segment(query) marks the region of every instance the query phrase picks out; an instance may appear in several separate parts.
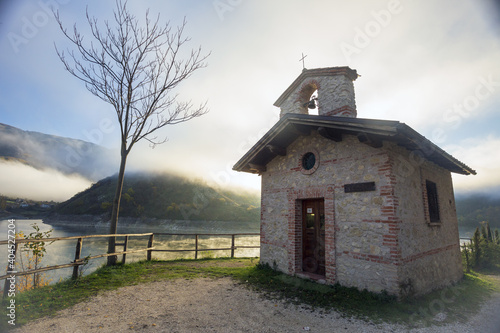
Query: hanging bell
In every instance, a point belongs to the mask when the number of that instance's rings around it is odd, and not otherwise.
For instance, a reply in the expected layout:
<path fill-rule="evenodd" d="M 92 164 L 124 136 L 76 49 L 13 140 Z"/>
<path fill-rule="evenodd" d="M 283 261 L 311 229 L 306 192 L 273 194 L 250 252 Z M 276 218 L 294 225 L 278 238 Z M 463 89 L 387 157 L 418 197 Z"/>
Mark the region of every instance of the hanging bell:
<path fill-rule="evenodd" d="M 314 99 L 312 99 L 308 102 L 307 107 L 310 109 L 314 109 L 316 108 L 316 104 Z"/>

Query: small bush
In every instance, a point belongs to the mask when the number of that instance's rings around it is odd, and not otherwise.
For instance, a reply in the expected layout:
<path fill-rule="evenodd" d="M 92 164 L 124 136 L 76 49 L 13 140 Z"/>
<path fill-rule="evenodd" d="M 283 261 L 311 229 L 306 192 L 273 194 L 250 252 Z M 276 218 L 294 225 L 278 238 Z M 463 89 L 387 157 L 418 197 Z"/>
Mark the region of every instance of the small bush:
<path fill-rule="evenodd" d="M 462 246 L 462 255 L 464 267 L 468 273 L 471 268 L 482 270 L 491 270 L 500 271 L 500 239 L 498 230 L 492 233 L 488 222 L 481 222 L 481 226 L 476 228 L 470 243 Z"/>
<path fill-rule="evenodd" d="M 43 241 L 34 241 L 30 242 L 24 243 L 20 250 L 16 264 L 20 271 L 36 270 L 37 269 L 42 268 L 42 260 L 46 253 L 46 246 L 52 243 L 47 244 Z M 34 273 L 34 274 L 19 276 L 17 279 L 17 291 L 21 292 L 27 290 L 49 285 L 52 279 L 47 279 L 43 272 Z M 31 227 L 35 230 L 28 235 L 26 235 L 22 232 L 16 234 L 16 238 L 24 239 L 37 240 L 50 237 L 53 230 L 41 232 L 39 227 L 35 222 Z"/>

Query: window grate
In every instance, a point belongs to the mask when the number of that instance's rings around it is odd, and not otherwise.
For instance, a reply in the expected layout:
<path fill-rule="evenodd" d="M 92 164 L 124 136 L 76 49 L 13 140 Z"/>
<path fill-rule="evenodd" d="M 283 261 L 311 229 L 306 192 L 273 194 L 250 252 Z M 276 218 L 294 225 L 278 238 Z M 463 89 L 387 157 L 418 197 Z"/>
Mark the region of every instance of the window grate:
<path fill-rule="evenodd" d="M 436 183 L 432 182 L 433 181 L 426 180 L 426 184 L 427 198 L 429 214 L 430 222 L 439 222 L 440 220 L 439 205 L 438 200 L 437 187 Z"/>

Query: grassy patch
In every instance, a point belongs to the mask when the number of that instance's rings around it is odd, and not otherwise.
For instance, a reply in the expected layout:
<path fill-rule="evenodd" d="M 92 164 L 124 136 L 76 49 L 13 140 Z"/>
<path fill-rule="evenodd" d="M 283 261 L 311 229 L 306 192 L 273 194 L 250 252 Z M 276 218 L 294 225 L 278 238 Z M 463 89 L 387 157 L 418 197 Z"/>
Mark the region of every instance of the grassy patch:
<path fill-rule="evenodd" d="M 487 299 L 493 292 L 500 292 L 500 287 L 498 283 L 479 273 L 466 274 L 463 280 L 456 285 L 436 291 L 422 297 L 398 301 L 393 297 L 384 293 L 378 294 L 337 285 L 332 286 L 322 285 L 309 281 L 285 275 L 274 271 L 268 267 L 260 267 L 249 272 L 248 276 L 242 277 L 258 290 L 267 292 L 272 297 L 284 299 L 290 302 L 306 304 L 313 308 L 326 309 L 334 309 L 346 315 L 376 322 L 380 321 L 399 323 L 410 326 L 420 326 L 437 325 L 466 320 L 471 315 L 479 310 L 481 303 Z"/>
<path fill-rule="evenodd" d="M 211 277 L 238 276 L 253 268 L 259 259 L 217 259 L 162 261 L 145 261 L 124 265 L 119 265 L 112 267 L 102 267 L 91 274 L 74 281 L 69 279 L 50 286 L 43 287 L 17 294 L 15 298 L 16 306 L 16 327 L 38 318 L 53 315 L 58 311 L 83 301 L 103 291 L 112 290 L 125 286 L 171 279 L 190 279 L 202 276 Z M 6 331 L 11 328 L 6 319 L 7 298 L 2 304 L 0 312 L 0 332 Z"/>
<path fill-rule="evenodd" d="M 482 302 L 495 292 L 500 292 L 500 286 L 497 280 L 493 280 L 482 274 L 476 273 L 466 274 L 463 280 L 456 285 L 436 291 L 422 297 L 398 301 L 393 297 L 384 293 L 378 294 L 337 285 L 332 286 L 322 285 L 313 282 L 292 277 L 276 272 L 267 267 L 251 271 L 249 282 L 258 289 L 270 292 L 272 296 L 282 298 L 295 303 L 307 304 L 313 308 L 334 309 L 351 316 L 376 322 L 380 321 L 399 323 L 412 327 L 445 324 L 451 322 L 463 321 L 478 311 Z"/>
<path fill-rule="evenodd" d="M 374 321 L 398 322 L 412 326 L 418 326 L 451 322 L 464 320 L 464 315 L 469 316 L 479 309 L 481 303 L 493 293 L 500 291 L 498 280 L 494 283 L 487 275 L 476 273 L 466 274 L 464 280 L 455 286 L 440 290 L 423 297 L 399 302 L 387 294 L 376 294 L 336 285 L 330 286 L 322 285 L 309 281 L 284 275 L 269 268 L 257 265 L 258 259 L 220 259 L 213 259 L 140 262 L 112 267 L 103 267 L 95 272 L 76 281 L 69 280 L 16 295 L 16 327 L 37 318 L 53 315 L 57 311 L 71 306 L 103 291 L 116 289 L 125 286 L 171 279 L 190 279 L 200 277 L 230 277 L 255 290 L 266 293 L 268 297 L 283 299 L 289 302 L 306 304 L 313 308 L 337 310 L 347 315 Z M 0 321 L 0 331 L 5 331 L 9 325 L 5 319 Z M 2 318 L 6 318 L 4 304 L 1 313 Z"/>

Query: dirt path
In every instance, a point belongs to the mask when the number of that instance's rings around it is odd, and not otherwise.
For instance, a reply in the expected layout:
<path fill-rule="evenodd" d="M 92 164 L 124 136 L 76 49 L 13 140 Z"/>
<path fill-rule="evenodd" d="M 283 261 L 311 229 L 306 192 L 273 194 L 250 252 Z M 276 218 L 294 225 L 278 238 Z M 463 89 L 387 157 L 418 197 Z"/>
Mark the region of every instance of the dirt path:
<path fill-rule="evenodd" d="M 261 294 L 250 290 L 229 278 L 210 279 L 205 277 L 190 280 L 180 279 L 126 287 L 104 293 L 89 300 L 59 312 L 57 316 L 38 320 L 13 331 L 17 333 L 52 332 L 156 332 L 333 332 L 412 332 L 416 333 L 433 332 L 469 332 L 496 333 L 500 332 L 500 294 L 487 302 L 478 313 L 466 324 L 456 324 L 439 327 L 408 330 L 398 325 L 387 324 L 377 325 L 360 320 L 342 317 L 335 311 L 324 313 L 317 311 L 312 312 L 306 308 L 264 298 Z"/>

